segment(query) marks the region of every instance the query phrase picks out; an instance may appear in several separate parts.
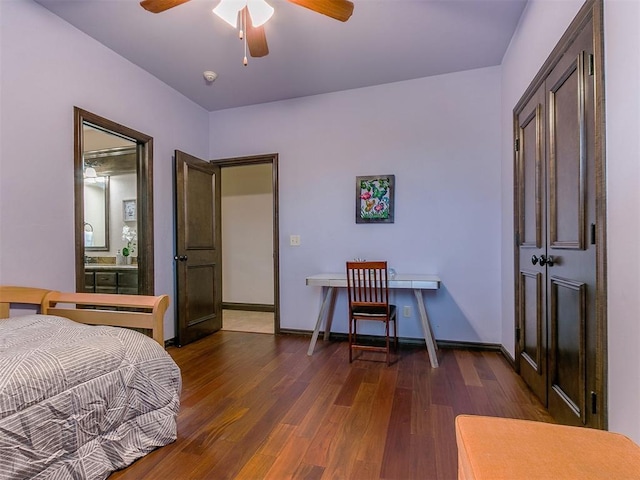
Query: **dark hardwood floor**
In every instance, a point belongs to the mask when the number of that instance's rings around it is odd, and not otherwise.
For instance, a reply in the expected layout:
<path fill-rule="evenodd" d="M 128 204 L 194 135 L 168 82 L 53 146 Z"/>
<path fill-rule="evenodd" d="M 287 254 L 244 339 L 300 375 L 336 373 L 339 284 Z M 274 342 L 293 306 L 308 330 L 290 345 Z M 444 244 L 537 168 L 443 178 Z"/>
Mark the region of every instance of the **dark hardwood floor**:
<path fill-rule="evenodd" d="M 182 370 L 183 382 L 177 441 L 153 452 L 127 468 L 111 475 L 110 479 L 330 479 L 455 479 L 457 475 L 457 450 L 455 440 L 454 417 L 463 413 L 529 419 L 552 422 L 551 418 L 502 356 L 496 353 L 441 349 L 438 353 L 441 365 L 438 369 L 431 369 L 425 347 L 401 346 L 392 366 L 386 367 L 383 355 L 365 352 L 350 366 L 346 342 L 319 342 L 312 358 L 306 355 L 310 337 L 271 335 L 223 331 L 182 348 L 168 348 L 169 352 Z"/>

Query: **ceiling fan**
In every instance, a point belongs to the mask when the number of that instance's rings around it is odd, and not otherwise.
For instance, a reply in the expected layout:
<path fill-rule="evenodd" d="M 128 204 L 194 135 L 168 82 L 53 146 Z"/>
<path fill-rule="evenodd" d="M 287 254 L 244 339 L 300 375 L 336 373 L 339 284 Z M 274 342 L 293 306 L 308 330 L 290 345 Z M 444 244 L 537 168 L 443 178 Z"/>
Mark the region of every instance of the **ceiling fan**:
<path fill-rule="evenodd" d="M 251 57 L 261 57 L 265 56 L 269 53 L 263 23 L 255 26 L 250 14 L 250 2 L 245 1 L 241 2 L 245 6 L 239 10 L 246 34 L 246 40 Z M 330 17 L 340 21 L 345 22 L 351 17 L 353 11 L 354 5 L 351 1 L 345 0 L 286 0 L 292 3 L 304 7 L 316 12 Z M 139 3 L 146 10 L 153 13 L 159 13 L 187 2 L 191 0 L 144 0 Z M 231 3 L 231 0 L 222 0 Z M 237 3 L 239 0 L 232 0 Z"/>

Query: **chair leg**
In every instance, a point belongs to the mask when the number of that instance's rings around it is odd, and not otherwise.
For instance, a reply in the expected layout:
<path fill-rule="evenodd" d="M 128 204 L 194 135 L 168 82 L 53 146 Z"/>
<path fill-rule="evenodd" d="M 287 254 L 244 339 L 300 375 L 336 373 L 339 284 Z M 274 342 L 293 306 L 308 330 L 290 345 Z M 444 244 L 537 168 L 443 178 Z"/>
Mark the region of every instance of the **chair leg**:
<path fill-rule="evenodd" d="M 351 316 L 349 319 L 349 332 L 348 336 L 349 356 L 349 363 L 352 363 L 352 346 L 353 342 L 352 335 L 352 322 L 354 322 L 354 320 Z"/>

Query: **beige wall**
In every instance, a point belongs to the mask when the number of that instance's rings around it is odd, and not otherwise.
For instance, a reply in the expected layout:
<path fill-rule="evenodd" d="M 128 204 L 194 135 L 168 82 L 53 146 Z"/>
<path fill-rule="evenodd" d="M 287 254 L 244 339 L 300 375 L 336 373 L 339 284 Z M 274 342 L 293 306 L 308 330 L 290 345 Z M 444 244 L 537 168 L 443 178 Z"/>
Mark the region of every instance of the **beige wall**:
<path fill-rule="evenodd" d="M 273 217 L 272 213 L 273 197 L 271 164 L 261 164 L 235 167 L 226 167 L 222 169 L 222 204 L 223 278 L 223 302 L 262 304 L 274 305 L 273 288 Z"/>

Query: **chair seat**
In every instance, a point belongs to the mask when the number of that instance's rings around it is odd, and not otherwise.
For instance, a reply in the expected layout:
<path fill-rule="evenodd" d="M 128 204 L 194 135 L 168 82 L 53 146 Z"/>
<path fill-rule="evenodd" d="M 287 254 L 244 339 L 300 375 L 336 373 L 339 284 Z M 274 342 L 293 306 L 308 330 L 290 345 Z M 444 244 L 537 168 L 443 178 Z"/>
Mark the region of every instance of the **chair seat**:
<path fill-rule="evenodd" d="M 378 317 L 385 318 L 387 314 L 387 310 L 386 307 L 370 306 L 364 306 L 354 306 L 352 313 L 357 316 Z M 396 306 L 391 304 L 389 306 L 389 316 L 391 317 L 395 316 L 396 312 Z"/>

